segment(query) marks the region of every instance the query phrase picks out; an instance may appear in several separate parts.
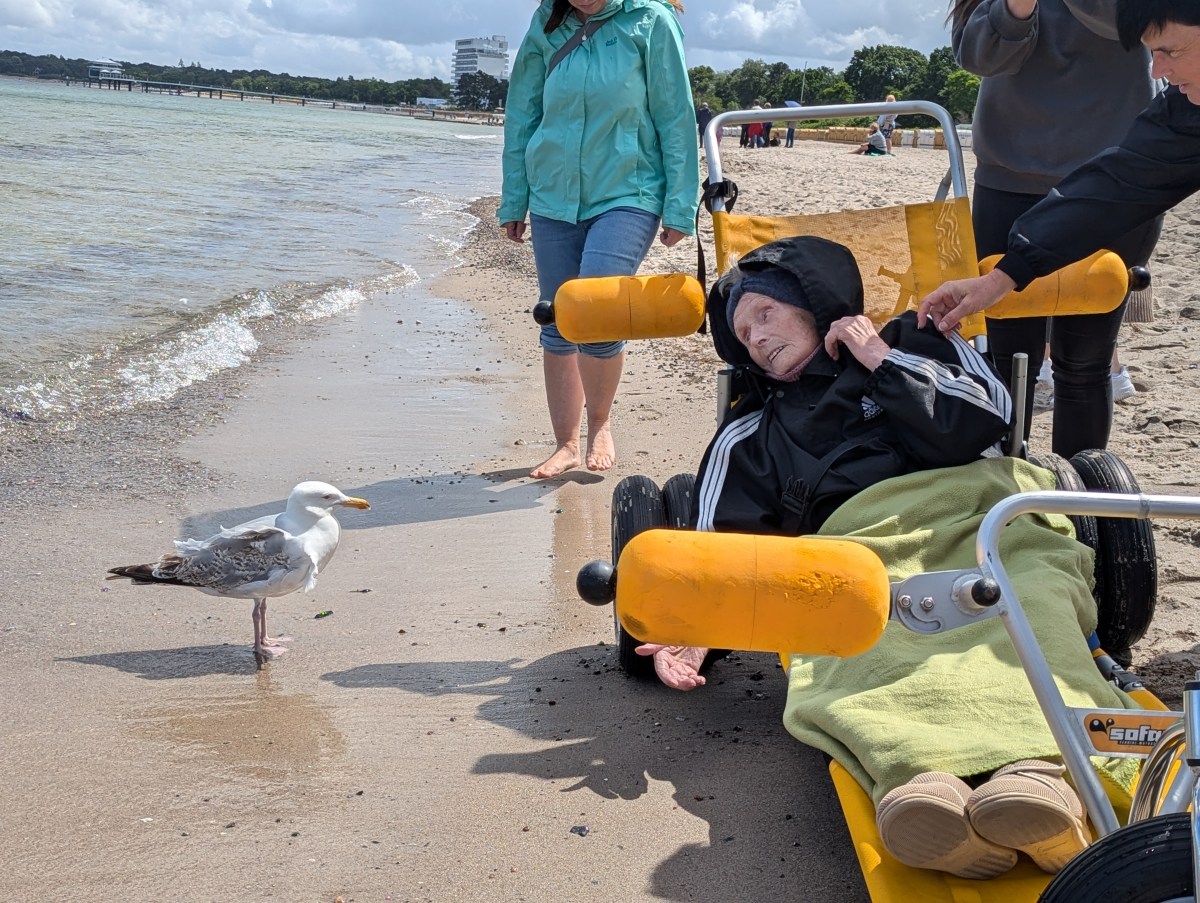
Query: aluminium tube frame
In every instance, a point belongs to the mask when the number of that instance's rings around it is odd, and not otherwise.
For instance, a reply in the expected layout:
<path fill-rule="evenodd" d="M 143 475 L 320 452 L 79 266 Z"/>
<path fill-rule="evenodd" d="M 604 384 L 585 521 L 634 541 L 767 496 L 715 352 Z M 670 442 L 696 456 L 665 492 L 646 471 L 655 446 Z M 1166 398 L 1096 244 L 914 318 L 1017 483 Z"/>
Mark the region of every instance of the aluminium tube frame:
<path fill-rule="evenodd" d="M 1051 731 L 1094 825 L 1101 837 L 1119 829 L 1114 810 L 1090 764 L 1088 749 L 1070 721 L 1068 709 L 1000 559 L 999 542 L 1003 527 L 1020 515 L 1051 512 L 1061 514 L 1137 518 L 1170 518 L 1200 520 L 1200 497 L 1045 491 L 1014 494 L 998 502 L 984 517 L 977 536 L 977 559 L 984 574 L 996 580 L 1002 591 L 997 608 Z"/>
<path fill-rule="evenodd" d="M 715 184 L 723 180 L 723 176 L 717 130 L 729 125 L 740 125 L 754 122 L 803 121 L 832 118 L 877 117 L 885 114 L 908 115 L 922 114 L 937 120 L 942 129 L 950 163 L 949 175 L 955 197 L 966 197 L 966 176 L 962 150 L 955 124 L 948 111 L 936 104 L 926 101 L 898 101 L 890 102 L 788 107 L 729 111 L 716 115 L 706 127 L 703 138 L 703 145 L 708 164 L 709 184 Z M 724 199 L 713 198 L 712 211 L 724 210 Z"/>

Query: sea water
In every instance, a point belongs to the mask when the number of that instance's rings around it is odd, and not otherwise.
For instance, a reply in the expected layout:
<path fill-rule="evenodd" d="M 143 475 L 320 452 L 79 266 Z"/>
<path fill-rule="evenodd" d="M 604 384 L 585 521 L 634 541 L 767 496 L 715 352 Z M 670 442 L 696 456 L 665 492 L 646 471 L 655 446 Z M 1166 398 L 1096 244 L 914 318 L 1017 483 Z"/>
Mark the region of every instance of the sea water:
<path fill-rule="evenodd" d="M 499 192 L 502 133 L 496 127 L 417 119 L 389 113 L 100 89 L 0 78 L 0 433 L 17 421 L 38 420 L 68 428 L 80 415 L 163 402 L 186 385 L 254 358 L 263 330 L 279 321 L 314 325 L 358 305 L 374 292 L 401 289 L 446 268 L 475 220 L 465 210 L 475 198 Z"/>

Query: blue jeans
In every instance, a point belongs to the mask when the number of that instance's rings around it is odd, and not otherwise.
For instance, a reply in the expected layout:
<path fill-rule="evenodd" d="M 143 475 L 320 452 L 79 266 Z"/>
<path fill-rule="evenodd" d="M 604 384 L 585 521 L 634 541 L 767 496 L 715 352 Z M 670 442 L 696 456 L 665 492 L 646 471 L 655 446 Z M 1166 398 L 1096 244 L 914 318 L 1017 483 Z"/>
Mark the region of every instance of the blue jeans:
<path fill-rule="evenodd" d="M 563 282 L 575 278 L 634 275 L 649 249 L 658 230 L 659 218 L 652 214 L 632 207 L 619 207 L 578 223 L 567 223 L 530 213 L 531 235 L 541 299 L 552 300 Z M 624 341 L 576 345 L 563 338 L 554 324 L 541 328 L 540 345 L 549 353 L 563 355 L 578 353 L 597 358 L 612 358 L 624 349 Z"/>

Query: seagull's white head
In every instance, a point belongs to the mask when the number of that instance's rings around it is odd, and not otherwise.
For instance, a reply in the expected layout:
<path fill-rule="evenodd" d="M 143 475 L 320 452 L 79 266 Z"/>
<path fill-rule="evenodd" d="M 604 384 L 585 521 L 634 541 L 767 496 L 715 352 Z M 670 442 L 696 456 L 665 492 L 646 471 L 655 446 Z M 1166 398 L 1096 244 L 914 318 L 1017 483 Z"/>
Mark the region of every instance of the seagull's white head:
<path fill-rule="evenodd" d="M 327 512 L 336 507 L 348 507 L 366 510 L 370 508 L 369 502 L 361 498 L 347 496 L 334 486 L 320 481 L 305 481 L 295 486 L 288 497 L 288 509 L 293 510 L 301 509 Z"/>

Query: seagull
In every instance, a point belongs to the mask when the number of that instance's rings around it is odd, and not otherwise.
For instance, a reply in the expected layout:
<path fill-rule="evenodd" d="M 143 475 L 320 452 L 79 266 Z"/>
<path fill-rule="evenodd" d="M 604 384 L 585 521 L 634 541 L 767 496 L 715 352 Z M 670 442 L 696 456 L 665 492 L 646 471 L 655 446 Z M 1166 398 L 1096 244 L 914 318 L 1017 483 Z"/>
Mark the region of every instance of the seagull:
<path fill-rule="evenodd" d="M 308 480 L 293 487 L 283 512 L 254 519 L 201 540 L 189 539 L 175 541 L 176 551 L 164 554 L 154 563 L 110 568 L 106 580 L 129 578 L 134 585 L 163 584 L 192 587 L 213 596 L 253 599 L 254 651 L 259 668 L 269 658 L 287 651 L 281 643 L 289 638 L 270 639 L 266 630 L 266 598 L 283 596 L 299 590 L 310 591 L 337 548 L 342 528 L 331 512 L 334 507 L 370 509 L 367 500 L 347 496 L 331 484 Z"/>

